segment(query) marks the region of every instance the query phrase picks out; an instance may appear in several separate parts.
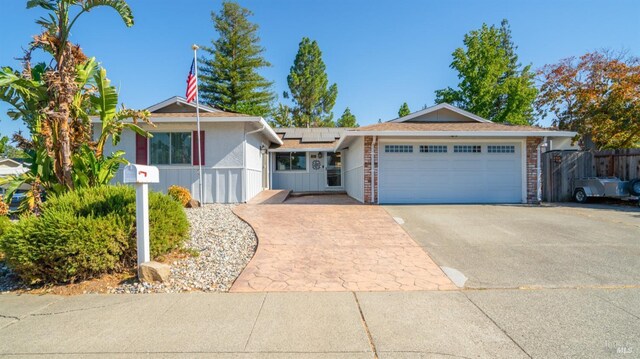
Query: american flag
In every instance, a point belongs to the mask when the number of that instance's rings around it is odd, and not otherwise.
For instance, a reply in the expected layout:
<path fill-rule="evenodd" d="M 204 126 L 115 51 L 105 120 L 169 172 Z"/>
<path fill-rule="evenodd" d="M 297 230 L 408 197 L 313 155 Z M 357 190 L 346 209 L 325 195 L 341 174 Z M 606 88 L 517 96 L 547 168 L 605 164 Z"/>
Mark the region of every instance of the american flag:
<path fill-rule="evenodd" d="M 195 60 L 193 60 L 187 80 L 186 99 L 187 103 L 189 103 L 193 101 L 196 97 L 197 91 L 197 80 L 194 74 Z"/>

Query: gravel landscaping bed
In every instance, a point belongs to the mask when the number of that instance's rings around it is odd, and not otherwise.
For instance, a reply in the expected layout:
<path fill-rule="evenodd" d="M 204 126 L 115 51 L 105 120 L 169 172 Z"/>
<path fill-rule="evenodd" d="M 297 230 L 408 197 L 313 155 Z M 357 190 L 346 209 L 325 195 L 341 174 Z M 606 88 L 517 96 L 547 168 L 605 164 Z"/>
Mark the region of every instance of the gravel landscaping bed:
<path fill-rule="evenodd" d="M 134 282 L 122 284 L 115 287 L 105 288 L 108 293 L 150 293 L 200 291 L 228 291 L 235 280 L 253 256 L 257 245 L 257 239 L 251 227 L 233 214 L 232 209 L 235 205 L 213 204 L 198 208 L 185 210 L 191 226 L 191 238 L 185 244 L 186 250 L 196 255 L 171 262 L 171 279 L 166 283 L 151 284 Z M 0 261 L 0 292 L 18 289 L 28 289 L 16 281 L 10 271 Z"/>
<path fill-rule="evenodd" d="M 171 280 L 167 283 L 157 284 L 137 283 L 121 285 L 109 291 L 113 293 L 179 292 L 186 291 L 228 291 L 237 277 L 254 255 L 258 243 L 255 234 L 250 226 L 238 218 L 232 211 L 233 205 L 214 204 L 206 205 L 202 208 L 185 209 L 191 226 L 191 238 L 184 247 L 199 254 L 171 263 Z"/>

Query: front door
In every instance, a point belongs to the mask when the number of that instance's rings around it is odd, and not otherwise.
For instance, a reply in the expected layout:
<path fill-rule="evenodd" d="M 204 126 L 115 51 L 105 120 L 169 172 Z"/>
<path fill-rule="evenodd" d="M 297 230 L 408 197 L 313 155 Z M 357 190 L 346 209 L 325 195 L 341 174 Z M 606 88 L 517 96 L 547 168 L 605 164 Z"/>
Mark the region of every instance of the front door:
<path fill-rule="evenodd" d="M 342 187 L 342 173 L 341 152 L 326 152 L 326 183 L 328 188 L 338 188 Z"/>

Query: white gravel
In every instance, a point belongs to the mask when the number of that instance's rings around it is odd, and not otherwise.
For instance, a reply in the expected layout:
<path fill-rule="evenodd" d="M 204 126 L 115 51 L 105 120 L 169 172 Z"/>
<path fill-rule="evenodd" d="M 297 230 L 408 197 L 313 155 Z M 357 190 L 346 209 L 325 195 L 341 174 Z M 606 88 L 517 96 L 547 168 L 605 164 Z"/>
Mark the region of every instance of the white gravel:
<path fill-rule="evenodd" d="M 135 283 L 131 284 L 124 284 L 109 290 L 113 293 L 147 293 L 197 291 L 228 291 L 235 280 L 253 256 L 257 246 L 257 240 L 254 232 L 248 224 L 238 218 L 231 210 L 234 205 L 214 204 L 206 205 L 202 208 L 185 209 L 191 226 L 191 237 L 184 247 L 200 254 L 171 263 L 171 277 L 169 282 L 160 284 Z"/>

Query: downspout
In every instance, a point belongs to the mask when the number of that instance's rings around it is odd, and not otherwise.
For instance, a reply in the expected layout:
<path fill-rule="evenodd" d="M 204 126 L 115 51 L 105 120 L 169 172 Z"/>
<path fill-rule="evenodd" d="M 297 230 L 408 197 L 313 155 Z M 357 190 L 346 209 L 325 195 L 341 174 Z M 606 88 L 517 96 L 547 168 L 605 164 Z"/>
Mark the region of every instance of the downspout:
<path fill-rule="evenodd" d="M 242 169 L 243 173 L 242 188 L 242 200 L 247 203 L 247 178 L 246 157 L 247 153 L 246 148 L 247 140 L 247 135 L 263 131 L 265 129 L 265 125 L 263 122 L 260 129 L 255 130 L 247 132 L 245 126 L 244 128 L 243 151 L 243 165 Z"/>
<path fill-rule="evenodd" d="M 536 198 L 538 203 L 541 203 L 542 199 L 542 194 L 541 161 L 541 147 L 546 147 L 547 145 L 547 138 L 545 135 L 542 142 L 540 142 L 537 146 L 537 184 L 536 182 L 537 189 L 536 187 L 537 194 Z"/>
<path fill-rule="evenodd" d="M 374 162 L 374 149 L 376 144 L 377 138 L 377 136 L 373 136 L 372 139 L 370 151 L 370 164 L 371 162 L 370 171 L 371 184 L 370 193 L 371 204 L 375 204 L 376 203 L 375 198 L 375 184 L 376 186 L 375 178 L 374 173 L 375 175 Z"/>

